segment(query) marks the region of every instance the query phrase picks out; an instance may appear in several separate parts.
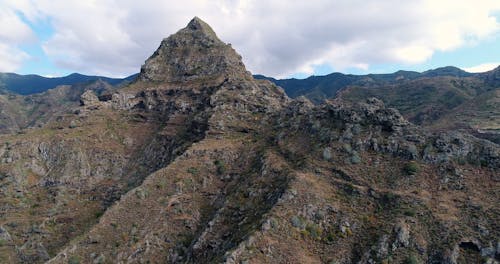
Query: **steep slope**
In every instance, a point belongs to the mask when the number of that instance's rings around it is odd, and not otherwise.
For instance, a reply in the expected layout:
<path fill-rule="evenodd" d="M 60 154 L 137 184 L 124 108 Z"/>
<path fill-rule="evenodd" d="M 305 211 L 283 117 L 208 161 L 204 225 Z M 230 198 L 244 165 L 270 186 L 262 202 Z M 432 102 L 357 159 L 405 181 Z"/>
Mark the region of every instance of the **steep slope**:
<path fill-rule="evenodd" d="M 499 104 L 488 98 L 495 95 L 500 88 L 499 76 L 500 68 L 480 74 L 469 73 L 455 67 L 449 66 L 426 71 L 422 73 L 404 71 L 400 71 L 390 74 L 346 75 L 339 73 L 334 73 L 323 76 L 313 76 L 303 80 L 295 79 L 278 80 L 259 75 L 255 78 L 269 80 L 284 88 L 286 93 L 293 98 L 304 96 L 314 103 L 319 104 L 326 100 L 338 98 L 352 102 L 360 102 L 372 97 L 380 98 L 390 107 L 396 108 L 408 119 L 416 124 L 441 131 L 445 130 L 460 129 L 466 132 L 497 142 L 500 131 L 493 129 L 495 117 L 500 115 Z"/>
<path fill-rule="evenodd" d="M 302 80 L 300 79 L 288 79 L 278 80 L 273 78 L 269 78 L 261 75 L 256 75 L 255 78 L 260 79 L 266 79 L 271 81 L 277 85 L 283 87 L 288 96 L 295 98 L 301 96 L 305 96 L 312 101 L 316 103 L 321 103 L 326 99 L 334 97 L 338 91 L 348 86 L 358 82 L 364 78 L 364 76 L 346 75 L 339 73 L 334 73 L 324 76 L 312 76 Z"/>
<path fill-rule="evenodd" d="M 202 106 L 187 100 L 175 100 L 182 112 L 162 112 L 169 135 L 179 134 L 171 120 L 185 118 L 186 113 L 199 113 L 206 120 L 203 135 L 170 162 L 161 165 L 137 187 L 131 190 L 105 212 L 88 232 L 72 241 L 48 263 L 78 262 L 85 263 L 125 262 L 130 263 L 312 263 L 428 262 L 469 263 L 481 258 L 495 258 L 498 234 L 498 208 L 494 205 L 497 199 L 498 175 L 494 172 L 500 168 L 500 151 L 497 145 L 458 133 L 432 135 L 406 121 L 398 111 L 384 106 L 380 100 L 370 99 L 365 103 L 351 105 L 337 102 L 314 106 L 306 99 L 289 100 L 279 88 L 266 81 L 255 80 L 244 69 L 235 52 L 217 39 L 208 25 L 195 17 L 186 28 L 164 40 L 159 49 L 143 66 L 137 83 L 114 94 L 111 102 L 119 102 L 123 110 L 143 109 L 154 112 L 170 107 L 169 100 L 173 97 L 201 100 Z"/>
<path fill-rule="evenodd" d="M 117 88 L 101 80 L 87 82 L 70 85 L 63 85 L 46 91 L 42 93 L 23 96 L 14 93 L 0 94 L 0 134 L 20 132 L 24 129 L 36 127 L 41 127 L 53 119 L 65 114 L 73 108 L 80 104 L 80 97 L 86 90 L 91 90 L 98 94 L 108 94 Z"/>
<path fill-rule="evenodd" d="M 167 165 L 193 143 L 204 137 L 210 123 L 216 136 L 229 127 L 242 132 L 251 130 L 254 125 L 251 120 L 282 104 L 287 99 L 282 90 L 269 83 L 248 82 L 251 77 L 239 60 L 234 71 L 222 71 L 211 75 L 190 76 L 182 82 L 148 82 L 140 80 L 128 87 L 97 96 L 96 90 L 86 90 L 81 96 L 81 106 L 72 108 L 59 114 L 58 118 L 48 120 L 43 128 L 28 130 L 22 135 L 2 135 L 1 162 L 0 166 L 2 194 L 0 198 L 2 202 L 0 224 L 3 233 L 0 255 L 3 262 L 41 262 L 53 256 L 66 243 L 82 234 L 97 221 L 104 210 L 128 190 L 142 183 L 145 176 Z M 201 21 L 194 19 L 183 34 L 177 34 L 164 41 L 188 42 L 186 52 L 202 50 L 207 33 L 197 27 Z M 201 66 L 209 67 L 214 60 L 226 58 L 216 54 L 199 57 Z M 211 38 L 215 45 L 214 52 L 224 45 L 227 56 L 238 56 L 234 51 L 217 39 Z M 233 108 L 242 109 L 240 113 L 228 111 Z M 178 56 L 167 47 L 165 52 Z M 176 67 L 177 65 L 166 66 L 160 63 L 160 67 Z M 258 91 L 260 97 L 250 96 Z M 278 94 L 271 98 L 268 94 Z M 145 67 L 152 66 L 148 62 Z"/>
<path fill-rule="evenodd" d="M 385 86 L 396 85 L 420 78 L 437 78 L 438 82 L 441 77 L 478 77 L 481 75 L 466 72 L 458 68 L 452 66 L 448 66 L 426 71 L 421 73 L 412 71 L 399 71 L 388 74 L 377 74 L 357 75 L 337 73 L 333 73 L 322 76 L 312 76 L 305 79 L 276 79 L 260 75 L 255 75 L 255 79 L 265 79 L 270 81 L 283 88 L 289 97 L 295 98 L 303 95 L 316 104 L 322 103 L 324 100 L 336 97 L 338 92 L 351 86 L 366 88 L 377 88 Z"/>
<path fill-rule="evenodd" d="M 488 90 L 490 87 L 484 87 L 480 80 L 472 79 L 461 79 L 450 77 L 443 77 L 439 78 L 420 78 L 415 80 L 393 85 L 383 85 L 376 87 L 363 87 L 355 86 L 347 88 L 338 95 L 343 99 L 354 102 L 372 97 L 376 97 L 382 100 L 392 107 L 396 108 L 409 119 L 416 124 L 426 125 L 431 123 L 447 112 L 480 94 Z"/>
<path fill-rule="evenodd" d="M 487 139 L 500 145 L 500 89 L 494 89 L 494 90 L 483 93 L 454 108 L 450 111 L 446 111 L 441 117 L 430 125 L 430 129 L 437 130 L 461 129 L 461 130 L 472 134 L 478 137 Z"/>
<path fill-rule="evenodd" d="M 24 134 L 5 134 L 0 136 L 0 262 L 13 263 L 250 263 L 369 263 L 383 262 L 474 263 L 482 258 L 491 262 L 498 258 L 499 216 L 498 200 L 500 153 L 499 145 L 455 132 L 432 134 L 407 121 L 396 109 L 386 107 L 379 99 L 370 98 L 361 103 L 337 100 L 316 106 L 305 98 L 289 99 L 281 88 L 266 80 L 256 80 L 245 68 L 239 55 L 228 45 L 219 40 L 211 28 L 197 17 L 184 28 L 163 40 L 157 51 L 145 62 L 136 81 L 128 86 L 99 93 L 98 89 L 86 89 L 80 96 L 80 103 L 46 120 L 42 127 L 26 130 Z"/>
<path fill-rule="evenodd" d="M 138 80 L 152 82 L 179 82 L 197 79 L 210 79 L 219 77 L 221 73 L 231 75 L 249 75 L 246 71 L 239 55 L 231 48 L 231 46 L 220 41 L 208 24 L 196 18 L 185 28 L 181 30 L 174 35 L 163 40 L 160 46 L 141 68 Z M 192 33 L 197 31 L 197 35 Z M 197 49 L 193 48 L 194 45 Z"/>
<path fill-rule="evenodd" d="M 481 74 L 480 76 L 487 84 L 491 86 L 498 87 L 500 86 L 500 66 L 492 70 Z"/>
<path fill-rule="evenodd" d="M 26 122 L 25 115 L 26 117 L 26 113 L 21 104 L 19 104 L 19 96 L 12 94 L 0 94 L 0 134 L 7 133 L 12 133 L 20 129 L 20 123 Z"/>
<path fill-rule="evenodd" d="M 500 89 L 500 86 L 495 86 L 494 82 L 488 82 L 486 78 L 482 78 L 474 77 L 443 77 L 421 78 L 390 85 L 383 85 L 372 87 L 353 86 L 345 89 L 337 95 L 340 99 L 352 102 L 362 101 L 373 96 L 382 100 L 389 106 L 396 108 L 407 118 L 412 122 L 435 130 L 442 131 L 460 129 L 465 132 L 491 139 L 495 138 L 479 132 L 487 129 L 492 135 L 500 133 L 495 124 L 496 116 L 500 116 L 500 105 L 495 101 L 496 95 Z"/>

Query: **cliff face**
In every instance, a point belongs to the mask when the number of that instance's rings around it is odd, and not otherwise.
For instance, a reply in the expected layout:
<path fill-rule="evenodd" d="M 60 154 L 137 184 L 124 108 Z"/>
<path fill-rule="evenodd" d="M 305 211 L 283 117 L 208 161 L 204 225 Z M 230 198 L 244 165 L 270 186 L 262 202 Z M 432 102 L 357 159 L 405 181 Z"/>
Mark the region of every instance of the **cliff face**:
<path fill-rule="evenodd" d="M 374 98 L 353 105 L 338 101 L 315 106 L 305 98 L 289 99 L 280 88 L 267 81 L 254 79 L 245 69 L 240 57 L 232 48 L 219 40 L 211 28 L 198 18 L 194 18 L 186 28 L 163 40 L 159 48 L 143 65 L 137 81 L 124 88 L 101 94 L 91 89 L 81 94 L 81 106 L 74 106 L 38 129 L 29 130 L 25 134 L 1 136 L 0 163 L 1 179 L 0 257 L 7 262 L 92 263 L 149 262 L 186 263 L 361 263 L 419 261 L 429 262 L 470 263 L 481 258 L 495 259 L 499 234 L 497 229 L 499 212 L 496 206 L 500 152 L 498 145 L 458 133 L 431 134 L 405 120 L 400 113 Z"/>

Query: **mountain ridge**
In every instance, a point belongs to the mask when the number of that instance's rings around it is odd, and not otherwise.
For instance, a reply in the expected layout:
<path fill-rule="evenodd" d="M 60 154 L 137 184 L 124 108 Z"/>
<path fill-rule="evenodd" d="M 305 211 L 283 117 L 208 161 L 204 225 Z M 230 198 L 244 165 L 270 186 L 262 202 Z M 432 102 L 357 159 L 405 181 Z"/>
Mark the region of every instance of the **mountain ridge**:
<path fill-rule="evenodd" d="M 22 75 L 14 73 L 0 73 L 0 88 L 9 92 L 26 95 L 43 92 L 61 85 L 70 85 L 92 81 L 100 79 L 105 81 L 113 85 L 118 85 L 125 82 L 131 82 L 136 78 L 137 74 L 134 74 L 124 78 L 112 78 L 100 76 L 82 75 L 84 74 L 74 73 L 61 77 L 45 77 L 34 74 Z"/>
<path fill-rule="evenodd" d="M 339 73 L 334 73 L 324 76 L 314 76 L 303 80 L 293 79 L 278 80 L 261 76 L 255 78 L 267 79 L 284 88 L 286 93 L 293 98 L 304 96 L 316 104 L 329 100 L 341 99 L 353 102 L 365 100 L 373 96 L 382 100 L 390 107 L 398 109 L 407 119 L 416 124 L 438 131 L 458 129 L 500 144 L 500 105 L 496 102 L 497 92 L 500 88 L 500 67 L 484 73 L 468 73 L 456 67 L 448 66 L 419 73 L 415 72 L 401 71 L 389 74 L 347 75 Z"/>
<path fill-rule="evenodd" d="M 0 74 L 0 87 L 12 92 L 24 95 L 42 92 L 60 85 L 68 85 L 100 79 L 104 80 L 112 85 L 116 85 L 125 82 L 133 82 L 140 73 L 136 73 L 123 78 L 115 78 L 103 76 L 88 75 L 77 73 L 73 73 L 60 77 L 46 77 L 35 74 L 21 74 L 10 72 L 4 72 Z M 258 79 L 266 79 L 278 84 L 282 84 L 285 88 L 290 97 L 297 97 L 296 93 L 283 83 L 294 81 L 303 82 L 309 79 L 320 78 L 325 78 L 332 75 L 339 76 L 347 76 L 363 78 L 364 77 L 374 76 L 378 79 L 384 79 L 384 77 L 399 76 L 405 76 L 408 78 L 412 78 L 426 76 L 426 77 L 447 76 L 466 77 L 475 76 L 493 76 L 500 66 L 495 69 L 481 73 L 469 73 L 455 66 L 446 66 L 419 72 L 415 71 L 399 70 L 393 73 L 371 73 L 359 75 L 353 74 L 347 74 L 339 72 L 330 73 L 325 75 L 314 75 L 303 78 L 292 78 L 278 79 L 260 74 L 254 74 L 253 76 Z M 6 79 L 9 75 L 19 79 L 32 77 L 43 80 L 48 79 L 50 84 L 44 84 L 45 81 L 34 81 L 26 87 L 24 83 L 30 83 L 30 80 L 22 80 L 19 82 L 11 81 L 7 81 L 7 84 L 3 83 L 1 79 Z M 33 86 L 38 86 L 35 90 Z"/>
<path fill-rule="evenodd" d="M 145 263 L 368 263 L 385 262 L 474 263 L 481 259 L 495 261 L 499 235 L 497 197 L 500 148 L 494 143 L 455 131 L 436 133 L 411 123 L 397 110 L 374 98 L 353 102 L 339 98 L 316 105 L 303 96 L 291 100 L 280 87 L 267 80 L 254 79 L 245 69 L 238 54 L 227 44 L 214 42 L 206 27 L 198 31 L 199 18 L 195 18 L 183 29 L 162 41 L 158 52 L 145 62 L 142 78 L 120 88 L 81 87 L 80 102 L 58 110 L 43 126 L 0 135 L 0 260 L 15 263 Z M 51 93 L 62 93 L 72 87 L 60 88 Z"/>
<path fill-rule="evenodd" d="M 307 96 L 316 103 L 335 95 L 337 91 L 346 87 L 349 85 L 355 85 L 367 78 L 371 78 L 375 80 L 384 82 L 385 84 L 404 79 L 411 79 L 427 77 L 442 77 L 446 76 L 457 77 L 464 77 L 485 76 L 495 73 L 495 69 L 482 73 L 470 73 L 454 66 L 445 66 L 420 72 L 401 70 L 391 73 L 371 73 L 358 75 L 356 74 L 346 74 L 339 72 L 335 72 L 324 75 L 313 75 L 302 79 L 292 78 L 278 79 L 260 74 L 253 75 L 258 79 L 267 79 L 283 87 L 289 96 L 293 98 L 304 95 L 311 90 L 317 89 L 318 86 L 321 87 L 321 83 L 331 83 L 336 81 L 342 83 L 339 85 L 332 85 L 319 89 L 325 95 L 320 98 L 317 98 L 313 96 Z M 297 86 L 303 88 L 296 89 Z"/>

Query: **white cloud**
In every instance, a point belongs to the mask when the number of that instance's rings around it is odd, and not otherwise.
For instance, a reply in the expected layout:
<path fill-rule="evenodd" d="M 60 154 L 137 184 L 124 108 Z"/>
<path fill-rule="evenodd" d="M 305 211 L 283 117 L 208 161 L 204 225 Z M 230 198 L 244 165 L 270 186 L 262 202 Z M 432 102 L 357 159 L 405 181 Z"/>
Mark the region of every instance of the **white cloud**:
<path fill-rule="evenodd" d="M 491 63 L 484 63 L 479 65 L 468 67 L 464 67 L 463 70 L 473 73 L 477 73 L 486 72 L 495 69 L 495 68 L 500 66 L 500 62 L 493 62 Z"/>
<path fill-rule="evenodd" d="M 0 9 L 0 41 L 7 42 L 15 42 L 13 43 L 20 42 L 29 41 L 34 39 L 34 35 L 30 28 L 15 14 L 13 10 L 7 9 Z"/>
<path fill-rule="evenodd" d="M 298 1 L 264 0 L 186 0 L 179 2 L 156 0 L 100 0 L 75 1 L 63 0 L 9 0 L 9 6 L 23 12 L 31 22 L 44 17 L 50 20 L 55 33 L 43 46 L 45 51 L 59 66 L 80 72 L 115 75 L 125 75 L 138 71 L 141 64 L 158 46 L 161 39 L 183 27 L 195 15 L 207 21 L 225 42 L 231 42 L 238 52 L 242 54 L 245 63 L 252 72 L 276 76 L 283 76 L 299 72 L 311 73 L 315 66 L 326 64 L 337 70 L 353 67 L 367 70 L 371 64 L 384 63 L 399 63 L 412 64 L 424 62 L 437 51 L 449 51 L 468 44 L 480 41 L 498 32 L 500 28 L 499 22 L 492 14 L 500 9 L 500 0 L 463 1 L 459 0 L 421 0 L 411 1 L 389 0 L 320 0 Z"/>
<path fill-rule="evenodd" d="M 7 8 L 0 8 L 0 71 L 5 72 L 12 72 L 18 69 L 29 56 L 19 48 L 20 44 L 32 42 L 36 39 L 34 34 L 31 30 L 19 17 L 14 11 L 13 9 Z"/>
<path fill-rule="evenodd" d="M 29 58 L 29 56 L 24 52 L 23 51 L 16 48 L 11 47 L 5 44 L 0 42 L 0 72 L 13 72 L 19 68 L 25 60 Z"/>

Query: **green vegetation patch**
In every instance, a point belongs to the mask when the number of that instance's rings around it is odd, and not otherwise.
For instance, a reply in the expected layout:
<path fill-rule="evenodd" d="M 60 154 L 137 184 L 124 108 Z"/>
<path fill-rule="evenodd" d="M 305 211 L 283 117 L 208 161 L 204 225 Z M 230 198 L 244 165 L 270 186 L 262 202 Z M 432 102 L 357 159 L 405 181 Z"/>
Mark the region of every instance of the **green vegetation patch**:
<path fill-rule="evenodd" d="M 71 256 L 68 261 L 68 264 L 79 264 L 80 262 L 80 260 L 78 256 Z"/>
<path fill-rule="evenodd" d="M 215 167 L 216 165 L 216 170 L 219 175 L 221 175 L 225 173 L 226 171 L 226 166 L 224 162 L 225 161 L 219 160 L 215 160 L 214 163 Z"/>
<path fill-rule="evenodd" d="M 417 174 L 419 170 L 419 166 L 417 162 L 412 161 L 405 164 L 405 166 L 403 168 L 404 172 L 408 175 L 413 175 Z"/>
<path fill-rule="evenodd" d="M 198 168 L 192 167 L 191 167 L 187 169 L 187 172 L 193 175 L 198 175 L 199 173 L 199 172 Z"/>

